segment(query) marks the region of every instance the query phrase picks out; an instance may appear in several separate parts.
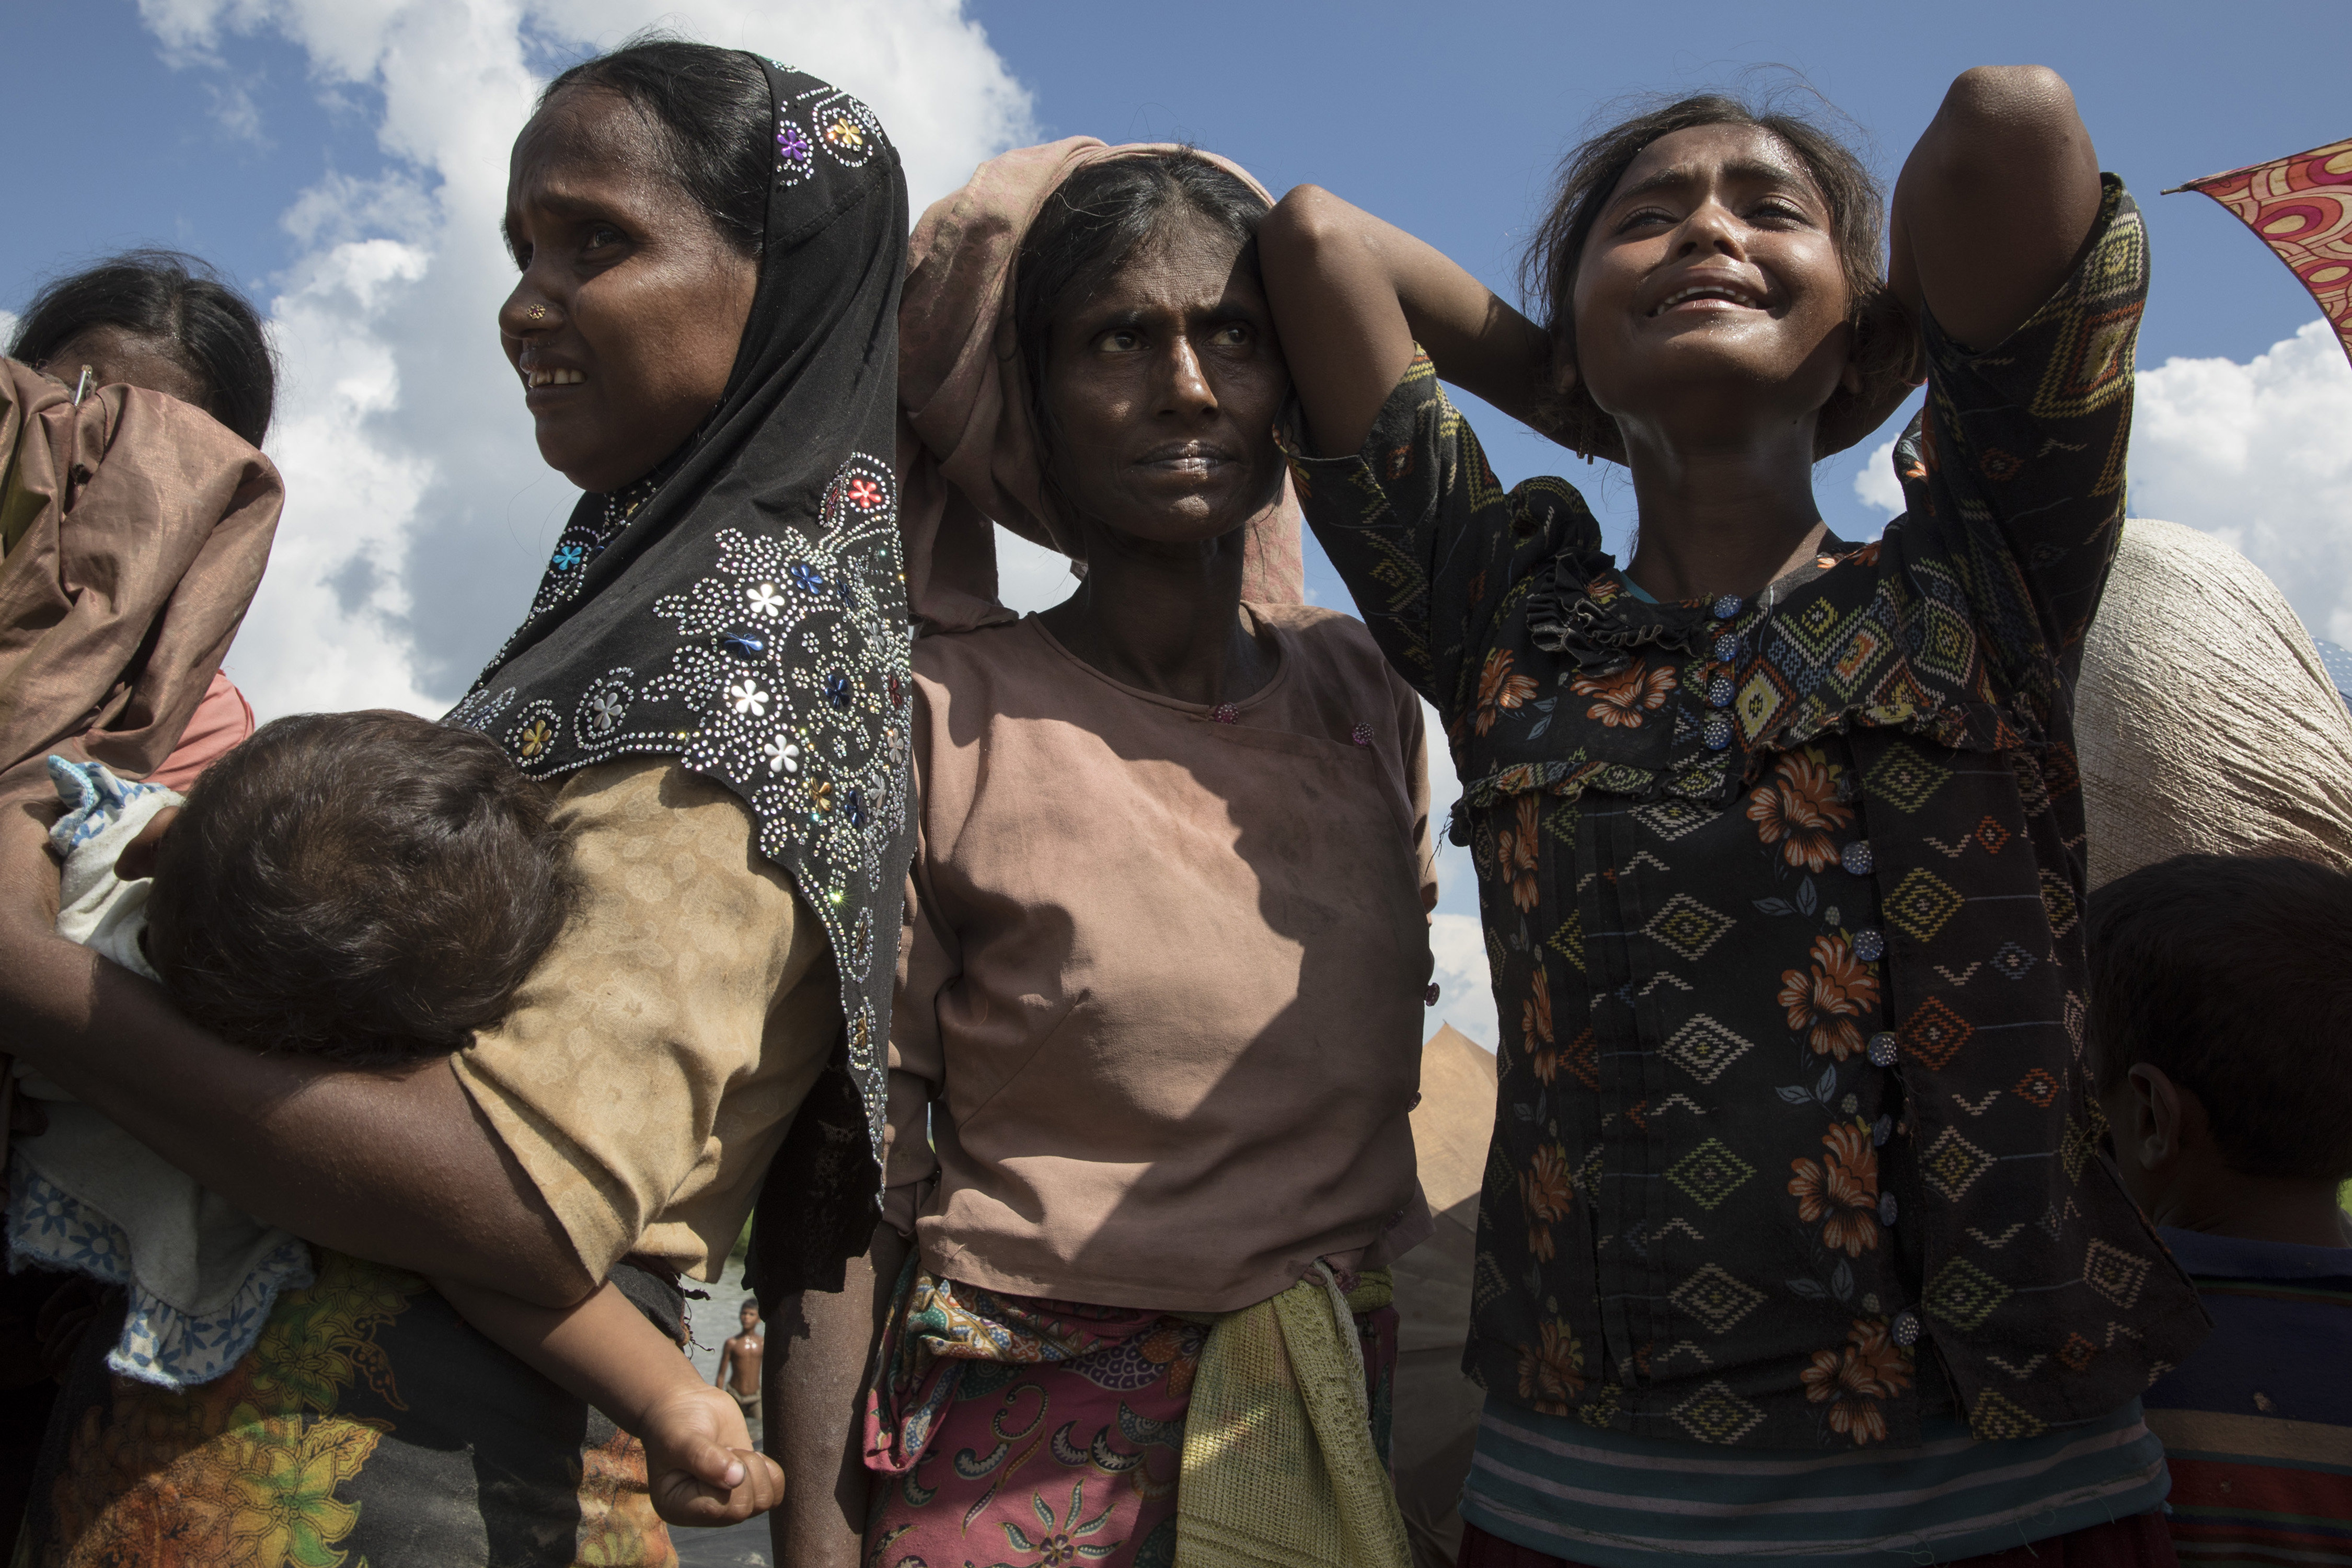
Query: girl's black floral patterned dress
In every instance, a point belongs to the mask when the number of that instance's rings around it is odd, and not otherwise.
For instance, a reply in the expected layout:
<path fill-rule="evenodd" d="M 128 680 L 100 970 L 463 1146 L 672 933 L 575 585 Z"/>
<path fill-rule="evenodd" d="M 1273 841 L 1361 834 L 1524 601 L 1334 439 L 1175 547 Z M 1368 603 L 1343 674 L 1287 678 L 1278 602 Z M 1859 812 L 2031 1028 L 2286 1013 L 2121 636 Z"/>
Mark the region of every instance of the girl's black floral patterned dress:
<path fill-rule="evenodd" d="M 2191 1289 L 2116 1183 L 2084 1058 L 2084 816 L 2071 741 L 2074 670 L 2118 536 L 2147 247 L 2137 207 L 2111 178 L 2096 232 L 2074 276 L 2004 344 L 1972 355 L 1928 324 L 1929 397 L 1895 453 L 1908 510 L 1873 545 L 1838 545 L 1752 599 L 1652 605 L 1629 591 L 1579 493 L 1558 478 L 1503 489 L 1425 357 L 1417 357 L 1357 456 L 1292 460 L 1305 511 L 1392 663 L 1439 708 L 1466 789 L 1452 833 L 1474 851 L 1501 1023 L 1500 1097 L 1482 1205 L 1468 1372 L 1496 1395 L 1642 1436 L 1752 1446 L 1916 1444 L 1922 1410 L 1959 1408 L 1980 1438 L 2019 1437 L 2111 1415 L 2200 1339 L 2207 1322 Z"/>

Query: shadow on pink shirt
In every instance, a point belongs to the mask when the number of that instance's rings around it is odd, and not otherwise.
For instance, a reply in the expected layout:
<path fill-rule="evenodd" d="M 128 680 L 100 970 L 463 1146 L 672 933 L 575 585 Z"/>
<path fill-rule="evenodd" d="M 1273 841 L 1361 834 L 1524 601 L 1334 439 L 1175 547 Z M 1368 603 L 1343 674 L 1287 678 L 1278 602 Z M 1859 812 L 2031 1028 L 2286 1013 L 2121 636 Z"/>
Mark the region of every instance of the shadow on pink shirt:
<path fill-rule="evenodd" d="M 216 670 L 173 751 L 147 780 L 184 794 L 205 768 L 251 735 L 257 727 L 250 705 L 223 671 Z"/>

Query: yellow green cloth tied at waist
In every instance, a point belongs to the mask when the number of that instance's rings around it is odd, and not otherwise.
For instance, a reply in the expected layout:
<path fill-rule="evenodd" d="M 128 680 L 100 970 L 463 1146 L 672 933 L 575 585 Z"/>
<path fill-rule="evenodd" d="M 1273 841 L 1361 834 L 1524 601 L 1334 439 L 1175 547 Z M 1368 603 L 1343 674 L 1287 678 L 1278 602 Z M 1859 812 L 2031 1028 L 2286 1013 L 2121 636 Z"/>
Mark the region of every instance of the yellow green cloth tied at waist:
<path fill-rule="evenodd" d="M 999 1531 L 1016 1552 L 1064 1540 L 1074 1555 L 1095 1556 L 1128 1531 L 1145 1535 L 1136 1560 L 1172 1561 L 1175 1568 L 1410 1568 L 1410 1549 L 1383 1453 L 1387 1411 L 1370 1395 L 1394 1358 L 1389 1271 L 1342 1273 L 1318 1262 L 1312 1277 L 1255 1306 L 1228 1313 L 1168 1313 L 1094 1307 L 999 1293 L 929 1274 L 910 1261 L 867 1396 L 864 1462 L 877 1475 L 878 1531 L 866 1541 L 869 1559 L 893 1563 L 910 1551 L 936 1562 L 951 1516 L 961 1552 L 981 1562 L 979 1535 Z M 1378 1381 L 1368 1376 L 1362 1335 L 1385 1320 Z"/>
<path fill-rule="evenodd" d="M 1330 1564 L 1334 1568 L 1406 1568 L 1412 1558 L 1386 1462 L 1374 1447 L 1366 1370 L 1354 1318 L 1390 1305 L 1393 1292 L 1389 1270 L 1367 1270 L 1345 1294 L 1330 1267 L 1318 1261 L 1318 1274 L 1255 1306 L 1213 1319 L 1186 1420 L 1177 1515 L 1177 1568 L 1288 1568 L 1301 1564 Z"/>

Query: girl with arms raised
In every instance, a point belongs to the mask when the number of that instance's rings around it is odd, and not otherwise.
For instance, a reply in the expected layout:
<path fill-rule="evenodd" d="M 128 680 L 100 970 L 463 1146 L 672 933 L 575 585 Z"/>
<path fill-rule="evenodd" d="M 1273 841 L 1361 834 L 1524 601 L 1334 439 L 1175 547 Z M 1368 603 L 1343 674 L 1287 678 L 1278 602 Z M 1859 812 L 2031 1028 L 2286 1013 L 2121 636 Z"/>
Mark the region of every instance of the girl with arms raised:
<path fill-rule="evenodd" d="M 1444 714 L 1466 792 L 1451 830 L 1474 850 L 1504 1032 L 1468 1370 L 1489 1392 L 1467 1495 L 1465 1563 L 1660 1564 L 1765 1554 L 1792 1561 L 1945 1561 L 2035 1542 L 2065 1560 L 2165 1561 L 2162 1454 L 2140 1420 L 2138 1394 L 2204 1331 L 2193 1294 L 2116 1184 L 2083 1064 L 2083 805 L 2071 747 L 2074 676 L 2122 519 L 2133 344 L 2147 281 L 2145 232 L 2053 73 L 2028 68 L 1973 70 L 1958 79 L 1900 177 L 1883 271 L 1878 194 L 1857 159 L 1813 124 L 1712 96 L 1664 104 L 1575 150 L 1532 258 L 1545 323 L 1529 322 L 1430 247 L 1312 186 L 1291 192 L 1262 231 L 1267 285 L 1304 412 L 1290 439 L 1301 501 L 1391 660 Z M 1632 473 L 1640 534 L 1621 569 L 1575 489 L 1554 478 L 1501 489 L 1441 377 Z M 1815 460 L 1862 437 L 1899 398 L 1922 352 L 1929 395 L 1896 454 L 1909 510 L 1872 545 L 1831 536 L 1811 494 Z"/>

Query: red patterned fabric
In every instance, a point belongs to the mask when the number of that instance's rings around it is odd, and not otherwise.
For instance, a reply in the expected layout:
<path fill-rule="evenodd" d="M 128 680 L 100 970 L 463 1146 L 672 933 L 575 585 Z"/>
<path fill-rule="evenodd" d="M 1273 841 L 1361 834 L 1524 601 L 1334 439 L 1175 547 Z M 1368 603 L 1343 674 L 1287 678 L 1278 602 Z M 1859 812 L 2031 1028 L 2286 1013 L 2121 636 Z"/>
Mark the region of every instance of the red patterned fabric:
<path fill-rule="evenodd" d="M 923 1272 L 909 1279 L 881 1349 L 883 1373 L 866 1396 L 864 1462 L 876 1478 L 866 1539 L 868 1568 L 942 1568 L 954 1563 L 1085 1565 L 1088 1568 L 1173 1568 L 1185 1419 L 1210 1327 L 1202 1319 L 995 1292 Z M 1388 1455 L 1399 1319 L 1386 1305 L 1357 1317 L 1376 1450 Z"/>
<path fill-rule="evenodd" d="M 2352 138 L 2266 163 L 2198 179 L 2179 188 L 2203 193 L 2231 210 L 2294 272 L 2320 306 L 2348 354 L 2352 358 Z"/>

